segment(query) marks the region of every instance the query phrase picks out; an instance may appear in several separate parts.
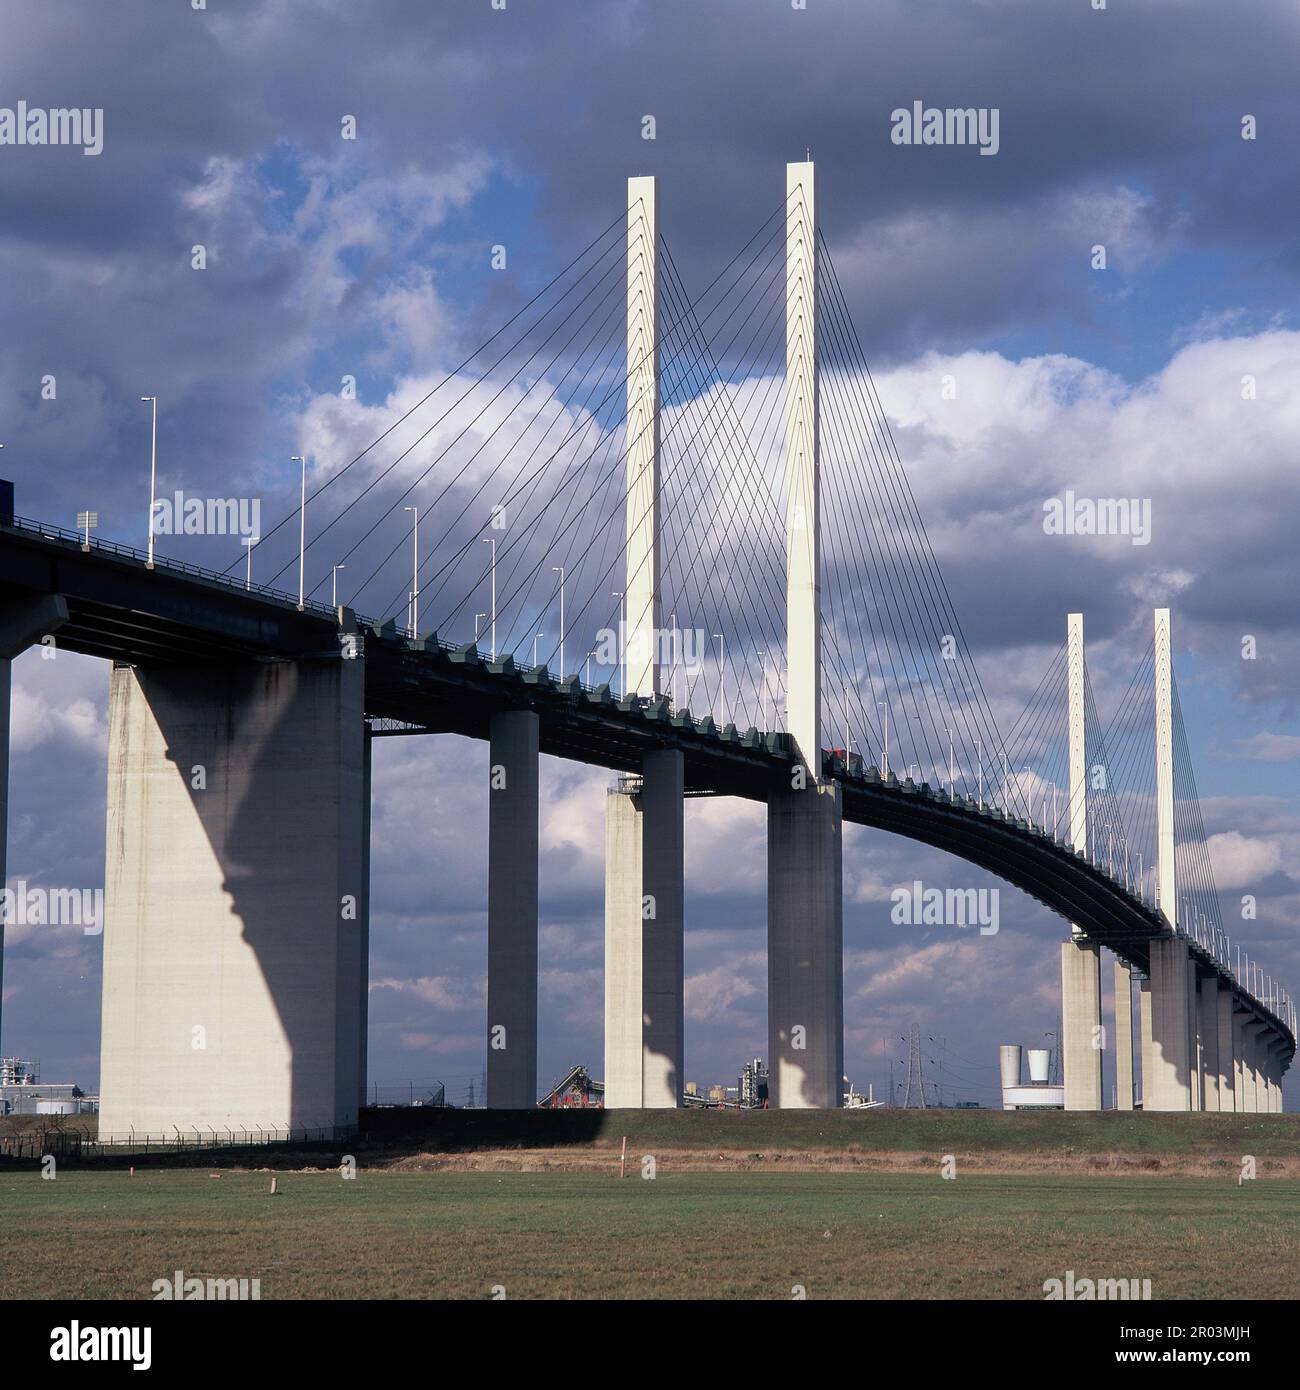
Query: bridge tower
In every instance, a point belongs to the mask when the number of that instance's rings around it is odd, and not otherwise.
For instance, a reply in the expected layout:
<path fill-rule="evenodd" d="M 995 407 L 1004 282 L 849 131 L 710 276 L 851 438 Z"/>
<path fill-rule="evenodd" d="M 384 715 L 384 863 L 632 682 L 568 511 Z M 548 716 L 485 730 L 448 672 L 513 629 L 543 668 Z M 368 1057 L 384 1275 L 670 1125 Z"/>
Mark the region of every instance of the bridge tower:
<path fill-rule="evenodd" d="M 684 1082 L 684 758 L 679 748 L 665 747 L 644 754 L 639 777 L 622 778 L 607 796 L 605 914 L 605 1103 L 608 1108 L 670 1108 L 680 1105 Z M 620 635 L 630 701 L 661 701 L 662 584 L 660 466 L 660 305 L 656 178 L 636 177 L 628 180 L 627 228 L 626 499 L 626 623 Z"/>
<path fill-rule="evenodd" d="M 842 803 L 839 784 L 823 780 L 821 756 L 819 409 L 815 179 L 810 161 L 787 165 L 786 236 L 786 318 L 787 340 L 785 445 L 788 486 L 787 525 L 787 633 L 789 730 L 798 759 L 789 781 L 772 787 L 768 800 L 768 1000 L 771 1103 L 780 1108 L 839 1108 L 843 1098 Z"/>
<path fill-rule="evenodd" d="M 1154 618 L 1156 790 L 1158 907 L 1166 922 L 1169 934 L 1150 942 L 1150 1036 L 1144 1039 L 1144 1068 L 1149 1061 L 1149 1069 L 1144 1076 L 1144 1108 L 1153 1111 L 1185 1111 L 1194 1108 L 1189 1041 L 1195 1027 L 1189 1008 L 1189 971 L 1196 970 L 1184 938 L 1177 933 L 1177 896 L 1174 829 L 1174 765 L 1171 626 L 1169 609 L 1155 609 Z"/>
<path fill-rule="evenodd" d="M 1093 1111 L 1102 1107 L 1102 1080 L 1100 946 L 1088 939 L 1078 926 L 1071 923 L 1071 938 L 1061 945 L 1064 1088 L 1065 1109 Z M 1067 618 L 1068 747 L 1070 836 L 1072 848 L 1079 853 L 1087 853 L 1087 793 L 1085 681 L 1083 614 L 1072 613 Z M 1126 1001 L 1117 993 L 1117 1015 Z"/>

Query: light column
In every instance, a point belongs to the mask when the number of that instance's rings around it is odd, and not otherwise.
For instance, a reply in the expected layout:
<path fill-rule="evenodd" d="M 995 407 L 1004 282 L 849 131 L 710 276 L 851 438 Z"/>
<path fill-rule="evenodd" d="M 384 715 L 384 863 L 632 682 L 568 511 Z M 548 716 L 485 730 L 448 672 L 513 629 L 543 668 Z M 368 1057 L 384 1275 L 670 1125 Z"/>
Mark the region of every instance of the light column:
<path fill-rule="evenodd" d="M 1071 924 L 1071 939 L 1061 944 L 1061 971 L 1065 1110 L 1100 1111 L 1102 1104 L 1102 1036 L 1100 964 L 1100 945 L 1089 941 L 1077 924 Z M 1069 812 L 1072 848 L 1086 855 L 1087 835 L 1085 685 L 1083 614 L 1071 613 L 1067 621 L 1068 739 L 1069 751 Z"/>
<path fill-rule="evenodd" d="M 532 1109 L 537 1100 L 539 747 L 539 716 L 533 710 L 510 710 L 492 714 L 489 727 L 490 754 L 488 852 L 488 1032 L 487 1107 L 495 1109 Z"/>
<path fill-rule="evenodd" d="M 812 162 L 787 165 L 786 240 L 786 361 L 787 587 L 788 726 L 797 760 L 786 780 L 770 788 L 768 802 L 768 1016 L 771 1104 L 780 1108 L 838 1108 L 843 1101 L 842 804 L 839 786 L 821 779 L 819 432 L 815 188 Z"/>

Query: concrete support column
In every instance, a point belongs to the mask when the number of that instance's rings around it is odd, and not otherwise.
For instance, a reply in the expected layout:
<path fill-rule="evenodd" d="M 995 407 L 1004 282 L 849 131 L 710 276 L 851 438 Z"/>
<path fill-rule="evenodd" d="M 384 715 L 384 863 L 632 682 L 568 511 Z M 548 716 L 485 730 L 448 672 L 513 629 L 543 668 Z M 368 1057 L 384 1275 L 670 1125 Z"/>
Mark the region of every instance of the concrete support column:
<path fill-rule="evenodd" d="M 1153 1064 L 1152 1059 L 1152 1014 L 1150 981 L 1149 976 L 1139 981 L 1139 1015 L 1142 1097 L 1143 1109 L 1148 1110 L 1151 1092 Z"/>
<path fill-rule="evenodd" d="M 1246 1030 L 1249 1014 L 1233 1009 L 1233 1045 L 1235 1110 L 1240 1113 L 1249 1113 L 1253 1108 L 1253 1093 L 1249 1080 L 1248 1048 L 1249 1038 Z"/>
<path fill-rule="evenodd" d="M 9 747 L 11 704 L 11 660 L 0 655 L 0 890 L 6 885 L 7 861 L 7 816 L 9 773 Z M 3 1055 L 3 996 L 4 974 L 4 921 L 0 918 L 0 1055 Z"/>
<path fill-rule="evenodd" d="M 364 729 L 363 752 L 363 778 L 362 795 L 364 816 L 362 850 L 362 880 L 364 897 L 359 915 L 360 955 L 358 976 L 358 1066 L 357 1070 L 359 1105 L 365 1106 L 368 1075 L 368 1000 L 369 978 L 369 930 L 372 790 L 372 757 L 373 739 L 370 728 L 367 724 Z"/>
<path fill-rule="evenodd" d="M 1200 982 L 1198 1000 L 1198 1028 L 1201 1047 L 1201 1060 L 1202 1110 L 1216 1112 L 1223 1109 L 1218 1055 L 1219 1037 L 1218 976 L 1208 975 Z"/>
<path fill-rule="evenodd" d="M 684 760 L 679 750 L 660 750 L 644 755 L 642 779 L 636 789 L 610 791 L 606 812 L 605 1019 L 605 1103 L 607 1108 L 671 1108 L 679 1105 L 684 1083 L 683 927 L 684 923 Z"/>
<path fill-rule="evenodd" d="M 363 656 L 348 659 L 337 650 L 314 658 L 194 669 L 113 669 L 110 680 L 100 1134 L 117 1137 L 268 1129 L 348 1131 L 358 1118 L 365 894 Z"/>
<path fill-rule="evenodd" d="M 1263 1108 L 1263 1088 L 1261 1082 L 1259 1062 L 1259 1038 L 1264 1026 L 1249 1015 L 1242 1024 L 1243 1056 L 1243 1078 L 1247 1113 L 1259 1113 Z"/>
<path fill-rule="evenodd" d="M 1065 1110 L 1100 1110 L 1102 1105 L 1102 1032 L 1099 946 L 1086 941 L 1076 924 L 1071 924 L 1071 939 L 1061 948 L 1064 1088 Z M 1084 696 L 1085 676 L 1082 614 L 1067 615 L 1067 719 L 1069 742 L 1069 819 L 1074 850 L 1086 854 L 1087 844 L 1086 746 Z"/>
<path fill-rule="evenodd" d="M 842 876 L 842 803 L 838 783 L 810 784 L 800 790 L 774 789 L 768 799 L 768 1008 L 771 1105 L 781 1108 L 839 1108 L 842 1103 L 843 1055 Z"/>
<path fill-rule="evenodd" d="M 1132 981 L 1130 967 L 1117 958 L 1114 963 L 1114 985 L 1115 1007 L 1114 1020 L 1116 1072 L 1115 1109 L 1130 1111 L 1134 1108 L 1133 1035 L 1132 1016 Z"/>
<path fill-rule="evenodd" d="M 1166 937 L 1150 940 L 1151 1034 L 1151 1070 L 1144 1099 L 1145 1109 L 1163 1112 L 1186 1111 L 1191 1108 L 1190 1063 L 1188 1053 L 1188 955 L 1186 942 L 1180 938 Z"/>
<path fill-rule="evenodd" d="M 12 659 L 46 635 L 54 632 L 68 620 L 66 600 L 58 596 L 43 596 L 37 599 L 0 604 L 0 890 L 5 886 L 7 869 L 7 823 Z M 0 479 L 0 524 L 13 518 L 12 485 Z M 4 924 L 0 920 L 0 1043 L 3 1039 Z"/>
<path fill-rule="evenodd" d="M 1196 961 L 1188 956 L 1186 980 L 1187 1002 L 1189 1097 L 1189 1108 L 1195 1112 L 1204 1109 L 1203 1096 L 1200 1019 L 1199 970 Z"/>
<path fill-rule="evenodd" d="M 1100 946 L 1077 937 L 1061 944 L 1064 1091 L 1065 1109 L 1093 1111 L 1102 1109 L 1102 1080 Z"/>
<path fill-rule="evenodd" d="M 1237 1041 L 1234 1026 L 1233 1000 L 1230 987 L 1218 990 L 1217 1001 L 1217 1054 L 1218 1088 L 1220 1110 L 1225 1112 L 1239 1109 L 1236 1080 L 1236 1053 Z"/>
<path fill-rule="evenodd" d="M 539 716 L 532 710 L 515 710 L 495 713 L 490 720 L 490 771 L 488 851 L 488 1028 L 487 1107 L 495 1109 L 532 1109 L 537 1099 Z"/>

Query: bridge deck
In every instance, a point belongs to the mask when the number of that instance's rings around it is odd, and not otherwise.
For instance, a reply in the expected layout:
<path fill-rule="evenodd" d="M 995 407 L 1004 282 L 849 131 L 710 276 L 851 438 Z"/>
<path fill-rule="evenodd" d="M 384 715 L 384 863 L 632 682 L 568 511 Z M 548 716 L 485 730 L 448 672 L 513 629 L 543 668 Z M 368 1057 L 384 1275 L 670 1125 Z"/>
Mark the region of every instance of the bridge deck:
<path fill-rule="evenodd" d="M 558 683 L 545 672 L 485 661 L 473 648 L 456 648 L 433 637 L 410 641 L 391 624 L 376 626 L 350 612 L 313 604 L 300 611 L 293 597 L 262 588 L 247 589 L 234 577 L 160 560 L 151 571 L 139 550 L 97 541 L 86 547 L 75 533 L 20 519 L 0 524 L 0 601 L 58 593 L 66 600 L 70 618 L 57 634 L 59 647 L 116 661 L 147 666 L 257 659 L 298 659 L 339 655 L 341 634 L 359 633 L 366 661 L 366 717 L 395 722 L 411 732 L 447 732 L 485 739 L 493 712 L 534 707 L 540 716 L 540 749 L 547 754 L 623 772 L 639 772 L 646 752 L 671 747 L 684 752 L 686 792 L 765 800 L 774 783 L 788 781 L 796 757 L 787 734 L 734 729 L 670 711 L 665 701 L 616 700 L 607 687 L 584 688 L 575 676 Z M 956 855 L 1018 887 L 1138 968 L 1148 969 L 1150 940 L 1169 933 L 1161 914 L 1103 870 L 1038 828 L 928 787 L 849 768 L 826 752 L 824 769 L 842 782 L 844 819 L 902 835 Z M 1286 1040 L 1293 1057 L 1296 1043 L 1284 1021 L 1246 993 L 1220 963 L 1189 938 L 1188 948 L 1204 973 L 1216 975 L 1246 1009 Z"/>

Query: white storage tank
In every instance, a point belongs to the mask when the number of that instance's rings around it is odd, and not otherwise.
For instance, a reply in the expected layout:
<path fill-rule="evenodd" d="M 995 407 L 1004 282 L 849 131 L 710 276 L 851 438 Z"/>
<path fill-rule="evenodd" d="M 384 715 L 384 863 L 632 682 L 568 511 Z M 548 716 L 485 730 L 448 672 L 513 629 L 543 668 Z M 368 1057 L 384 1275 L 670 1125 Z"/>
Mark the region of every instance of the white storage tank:
<path fill-rule="evenodd" d="M 38 1099 L 36 1114 L 41 1115 L 66 1115 L 78 1113 L 78 1103 L 76 1099 Z"/>
<path fill-rule="evenodd" d="M 1019 1085 L 1021 1080 L 1022 1050 L 1021 1045 L 1017 1044 L 1002 1045 L 999 1050 L 1000 1062 L 1001 1084 L 1003 1088 L 1013 1087 Z"/>
<path fill-rule="evenodd" d="M 1043 1049 L 1029 1049 L 1028 1054 L 1029 1080 L 1033 1083 L 1046 1083 L 1048 1078 L 1050 1059 L 1050 1051 Z"/>

